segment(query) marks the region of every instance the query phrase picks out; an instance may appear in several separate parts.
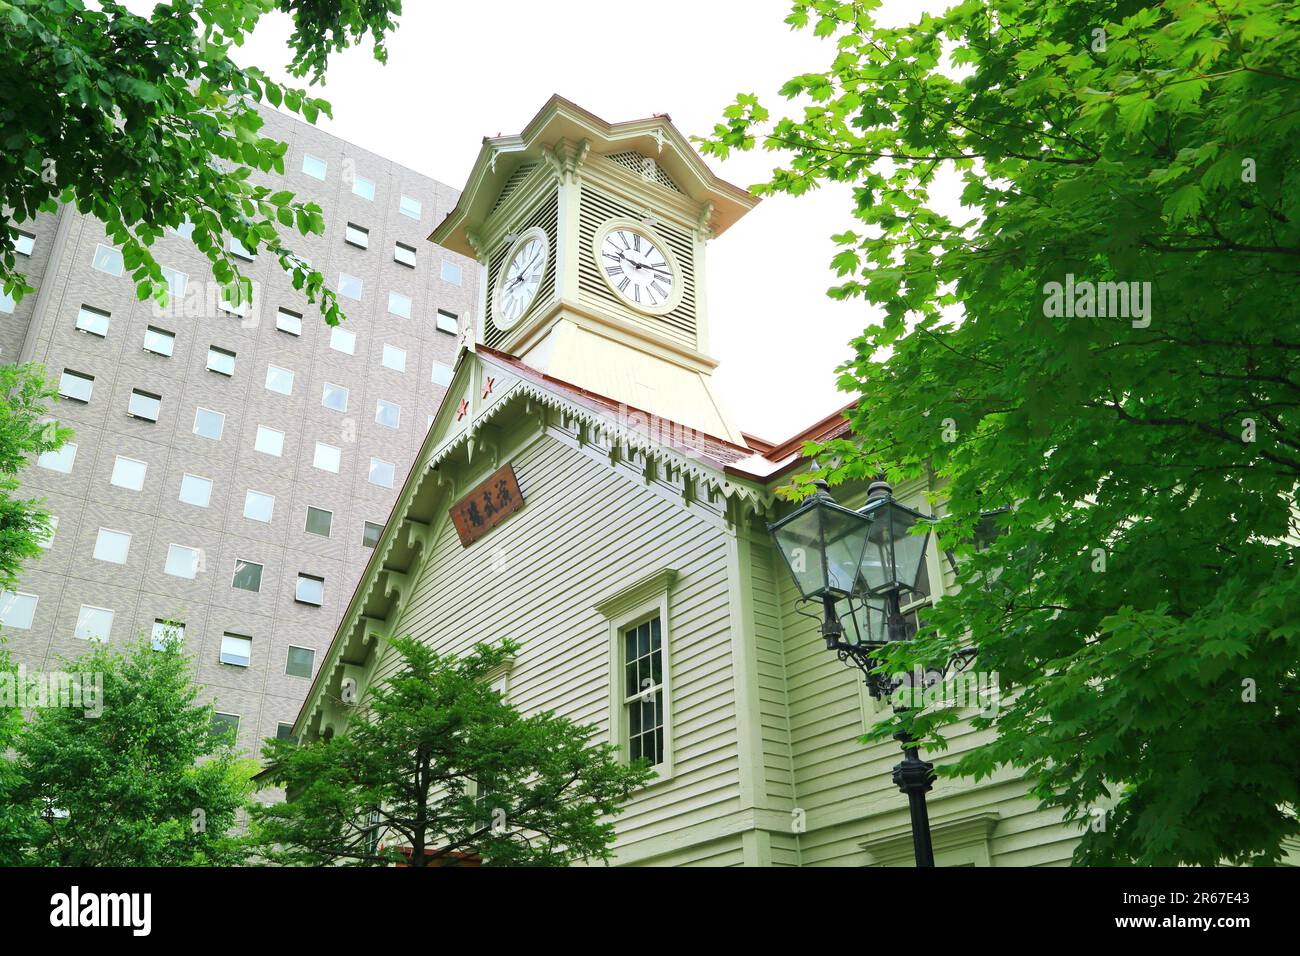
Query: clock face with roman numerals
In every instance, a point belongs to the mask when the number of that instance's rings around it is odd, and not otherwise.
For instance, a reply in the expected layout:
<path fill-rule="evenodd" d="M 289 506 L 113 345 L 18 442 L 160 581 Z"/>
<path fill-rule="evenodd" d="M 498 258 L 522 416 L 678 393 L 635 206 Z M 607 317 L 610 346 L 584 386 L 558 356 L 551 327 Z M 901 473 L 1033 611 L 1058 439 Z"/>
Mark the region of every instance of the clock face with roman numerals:
<path fill-rule="evenodd" d="M 665 307 L 673 295 L 676 278 L 672 264 L 656 242 L 638 230 L 621 226 L 609 230 L 601 241 L 598 253 L 600 265 L 610 286 L 631 305 L 644 309 L 659 310 Z"/>
<path fill-rule="evenodd" d="M 531 230 L 516 242 L 499 274 L 494 305 L 494 323 L 503 330 L 513 327 L 530 307 L 539 289 L 546 266 L 547 248 L 546 235 L 540 230 Z"/>

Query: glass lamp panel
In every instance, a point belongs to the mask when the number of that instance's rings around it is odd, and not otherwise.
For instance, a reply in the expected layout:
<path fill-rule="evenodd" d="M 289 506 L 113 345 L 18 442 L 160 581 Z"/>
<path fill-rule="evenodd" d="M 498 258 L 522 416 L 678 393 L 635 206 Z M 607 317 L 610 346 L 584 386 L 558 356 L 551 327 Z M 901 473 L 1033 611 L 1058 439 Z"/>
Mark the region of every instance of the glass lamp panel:
<path fill-rule="evenodd" d="M 826 580 L 825 567 L 821 545 L 821 532 L 820 507 L 810 507 L 801 513 L 797 513 L 774 531 L 774 536 L 801 594 L 805 599 L 819 596 L 825 587 Z"/>

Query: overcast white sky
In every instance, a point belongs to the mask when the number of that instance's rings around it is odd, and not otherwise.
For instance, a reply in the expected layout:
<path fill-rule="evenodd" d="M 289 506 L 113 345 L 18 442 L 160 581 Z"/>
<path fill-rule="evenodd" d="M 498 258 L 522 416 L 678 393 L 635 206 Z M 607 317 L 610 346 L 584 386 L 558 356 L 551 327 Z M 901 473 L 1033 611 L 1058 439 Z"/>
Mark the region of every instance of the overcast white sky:
<path fill-rule="evenodd" d="M 559 93 L 611 122 L 667 112 L 685 135 L 706 134 L 738 91 L 757 92 L 775 112 L 781 83 L 797 73 L 824 69 L 833 56 L 832 44 L 784 25 L 789 0 L 658 0 L 653 4 L 522 0 L 458 3 L 441 0 L 408 0 L 399 28 L 390 40 L 387 67 L 373 61 L 368 45 L 334 57 L 321 95 L 332 104 L 335 119 L 319 121 L 323 129 L 461 189 L 484 136 L 518 132 L 552 93 Z M 710 246 L 708 288 L 713 356 L 719 360 L 718 390 L 743 430 L 774 440 L 784 439 L 844 404 L 849 398 L 836 390 L 834 368 L 849 355 L 848 341 L 874 319 L 874 310 L 860 302 L 833 303 L 824 292 L 836 280 L 828 265 L 834 250 L 828 236 L 851 226 L 847 192 L 824 191 L 798 198 L 770 197 Z M 282 77 L 288 21 L 279 15 L 264 21 L 240 58 Z M 752 152 L 710 166 L 724 178 L 744 187 L 762 180 L 779 154 Z M 892 19 L 948 5 L 941 1 L 885 0 Z"/>

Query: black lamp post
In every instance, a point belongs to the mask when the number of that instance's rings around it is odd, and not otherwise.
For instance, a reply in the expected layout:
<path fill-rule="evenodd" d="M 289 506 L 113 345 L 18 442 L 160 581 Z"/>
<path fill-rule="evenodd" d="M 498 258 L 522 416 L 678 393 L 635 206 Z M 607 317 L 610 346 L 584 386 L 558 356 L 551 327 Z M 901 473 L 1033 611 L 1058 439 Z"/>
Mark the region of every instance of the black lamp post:
<path fill-rule="evenodd" d="M 828 650 L 835 651 L 840 660 L 859 666 L 871 695 L 879 700 L 895 689 L 888 678 L 873 672 L 880 662 L 877 653 L 888 643 L 907 639 L 898 595 L 904 590 L 914 590 L 924 569 L 929 533 L 911 535 L 911 528 L 930 519 L 894 500 L 891 486 L 882 480 L 871 483 L 866 506 L 856 512 L 835 503 L 824 481 L 817 481 L 815 494 L 790 515 L 768 527 L 804 600 L 821 602 L 823 613 L 821 632 Z M 925 795 L 934 784 L 933 764 L 920 760 L 914 739 L 902 731 L 894 736 L 902 746 L 905 759 L 893 768 L 893 782 L 908 796 L 916 866 L 934 867 Z M 873 621 L 873 615 L 882 619 L 878 628 Z M 868 599 L 876 599 L 880 606 L 873 606 Z"/>

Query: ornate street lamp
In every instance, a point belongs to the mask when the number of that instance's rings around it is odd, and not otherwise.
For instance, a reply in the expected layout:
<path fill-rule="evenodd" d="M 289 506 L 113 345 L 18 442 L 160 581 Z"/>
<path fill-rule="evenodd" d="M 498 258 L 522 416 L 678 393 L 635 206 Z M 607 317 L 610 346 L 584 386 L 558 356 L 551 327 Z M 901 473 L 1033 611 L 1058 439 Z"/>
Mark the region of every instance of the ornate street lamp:
<path fill-rule="evenodd" d="M 895 501 L 889 483 L 879 480 L 869 486 L 867 505 L 855 512 L 835 503 L 824 480 L 815 482 L 817 492 L 790 515 L 768 527 L 804 600 L 821 602 L 823 613 L 821 632 L 826 644 L 844 662 L 852 661 L 862 671 L 870 694 L 880 700 L 894 690 L 889 678 L 872 672 L 879 664 L 878 652 L 890 642 L 906 640 L 899 593 L 917 589 L 921 575 L 926 573 L 925 558 L 930 531 L 913 535 L 910 530 L 919 523 L 928 525 L 930 518 Z M 921 760 L 912 736 L 901 732 L 894 735 L 901 743 L 905 759 L 893 768 L 893 782 L 908 796 L 916 866 L 934 867 L 925 795 L 934 781 L 933 764 Z"/>

